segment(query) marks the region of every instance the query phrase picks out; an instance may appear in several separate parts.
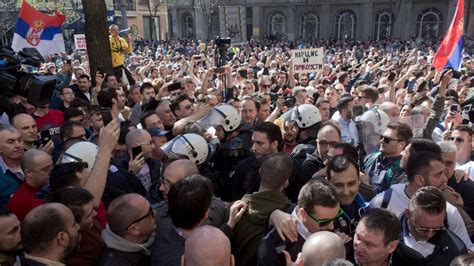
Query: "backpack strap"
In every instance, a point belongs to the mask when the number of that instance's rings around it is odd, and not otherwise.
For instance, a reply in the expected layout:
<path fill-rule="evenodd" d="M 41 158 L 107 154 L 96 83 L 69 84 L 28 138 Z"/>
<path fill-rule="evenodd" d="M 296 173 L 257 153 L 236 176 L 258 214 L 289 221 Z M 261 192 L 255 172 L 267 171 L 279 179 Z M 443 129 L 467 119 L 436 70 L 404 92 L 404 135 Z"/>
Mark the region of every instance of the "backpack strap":
<path fill-rule="evenodd" d="M 390 201 L 391 197 L 393 191 L 392 188 L 387 189 L 384 193 L 382 202 L 381 207 L 381 208 L 385 209 L 387 208 Z"/>

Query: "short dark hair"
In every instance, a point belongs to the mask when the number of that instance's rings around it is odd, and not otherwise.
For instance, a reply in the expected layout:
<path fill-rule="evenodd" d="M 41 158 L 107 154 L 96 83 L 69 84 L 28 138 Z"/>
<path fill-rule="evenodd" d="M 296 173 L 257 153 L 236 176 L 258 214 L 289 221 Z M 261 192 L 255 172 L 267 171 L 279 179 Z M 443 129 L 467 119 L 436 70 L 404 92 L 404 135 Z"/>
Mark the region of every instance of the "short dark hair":
<path fill-rule="evenodd" d="M 267 155 L 262 159 L 264 159 L 259 171 L 261 180 L 261 185 L 269 189 L 276 190 L 280 189 L 285 183 L 291 175 L 293 168 L 293 161 L 290 156 L 284 153 L 275 153 Z"/>
<path fill-rule="evenodd" d="M 387 128 L 394 130 L 396 130 L 397 134 L 396 135 L 397 139 L 407 142 L 413 137 L 413 133 L 411 129 L 407 124 L 399 122 L 390 122 L 387 126 Z"/>
<path fill-rule="evenodd" d="M 108 83 L 106 82 L 108 82 L 108 78 L 112 76 L 115 76 L 113 77 L 118 78 L 114 75 L 116 74 L 112 74 L 108 73 L 110 74 L 106 74 L 104 78 L 104 82 Z"/>
<path fill-rule="evenodd" d="M 84 114 L 80 109 L 73 107 L 71 107 L 64 111 L 64 121 L 69 121 L 72 117 L 83 116 L 84 116 Z"/>
<path fill-rule="evenodd" d="M 467 132 L 468 134 L 471 138 L 472 141 L 473 130 L 471 126 L 462 124 L 460 125 L 459 126 L 455 128 L 455 130 L 463 132 Z"/>
<path fill-rule="evenodd" d="M 319 133 L 323 128 L 328 127 L 332 127 L 337 133 L 339 137 L 339 139 L 342 139 L 342 136 L 341 131 L 339 127 L 335 125 L 335 124 L 331 119 L 322 123 L 321 122 L 321 127 L 319 128 L 318 133 L 319 135 Z"/>
<path fill-rule="evenodd" d="M 79 179 L 76 172 L 81 172 L 87 168 L 87 163 L 83 162 L 70 162 L 68 163 L 63 163 L 55 165 L 51 173 L 50 180 L 49 179 L 51 190 L 53 193 L 58 190 L 72 186 L 79 186 Z"/>
<path fill-rule="evenodd" d="M 79 76 L 78 79 L 88 79 L 86 80 L 90 81 L 90 77 L 86 74 L 83 74 Z"/>
<path fill-rule="evenodd" d="M 326 169 L 326 176 L 329 181 L 331 178 L 331 172 L 334 172 L 339 173 L 344 171 L 348 169 L 350 165 L 352 165 L 356 168 L 357 176 L 359 176 L 359 166 L 356 160 L 350 156 L 344 154 L 342 155 L 338 155 L 333 158 L 329 161 L 327 166 Z"/>
<path fill-rule="evenodd" d="M 61 189 L 51 194 L 48 200 L 49 202 L 53 202 L 62 203 L 70 209 L 74 216 L 76 223 L 80 223 L 83 218 L 85 214 L 83 208 L 83 206 L 93 201 L 94 197 L 89 191 L 83 188 L 77 187 L 68 187 L 70 188 Z"/>
<path fill-rule="evenodd" d="M 208 178 L 200 175 L 193 175 L 183 179 L 172 185 L 168 194 L 169 214 L 175 227 L 186 229 L 193 229 L 202 221 L 210 205 L 213 194 L 212 184 Z"/>
<path fill-rule="evenodd" d="M 410 199 L 409 209 L 412 211 L 416 208 L 421 209 L 429 214 L 434 215 L 440 214 L 446 210 L 446 200 L 444 196 L 440 190 L 432 186 L 426 186 L 418 189 L 415 193 Z"/>
<path fill-rule="evenodd" d="M 151 85 L 153 84 L 149 82 L 145 82 L 141 84 L 140 89 L 140 93 L 143 94 L 143 91 L 146 89 L 150 88 L 154 89 L 153 85 Z"/>
<path fill-rule="evenodd" d="M 348 143 L 337 143 L 331 148 L 336 149 L 340 149 L 342 150 L 344 155 L 346 155 L 356 161 L 358 160 L 358 153 L 357 148 L 352 145 Z"/>
<path fill-rule="evenodd" d="M 28 253 L 35 251 L 40 252 L 45 251 L 50 248 L 51 242 L 56 238 L 58 233 L 62 231 L 67 231 L 67 226 L 65 222 L 65 217 L 61 213 L 61 212 L 54 208 L 47 208 L 49 207 L 41 204 L 42 211 L 36 217 L 30 217 L 27 215 L 21 224 L 21 233 L 23 248 Z"/>
<path fill-rule="evenodd" d="M 97 99 L 100 106 L 105 107 L 112 108 L 113 102 L 112 104 L 112 99 L 117 99 L 118 97 L 118 95 L 116 89 L 112 88 L 106 88 L 101 90 L 100 90 L 97 96 Z"/>
<path fill-rule="evenodd" d="M 410 150 L 410 154 L 408 159 L 406 168 L 407 178 L 409 182 L 413 181 L 416 175 L 421 174 L 426 178 L 427 172 L 430 168 L 430 162 L 435 161 L 443 162 L 440 154 L 429 152 L 422 151 L 420 152 L 411 152 Z"/>
<path fill-rule="evenodd" d="M 257 124 L 253 127 L 253 131 L 256 132 L 265 133 L 270 143 L 274 142 L 272 141 L 277 141 L 278 143 L 278 152 L 282 151 L 283 147 L 284 144 L 282 135 L 281 130 L 278 126 L 271 122 L 264 122 L 262 123 Z"/>
<path fill-rule="evenodd" d="M 374 104 L 377 101 L 379 97 L 379 93 L 377 89 L 371 86 L 367 85 L 364 85 L 359 88 L 359 92 L 363 92 Z"/>
<path fill-rule="evenodd" d="M 376 208 L 365 211 L 359 223 L 359 224 L 363 223 L 366 228 L 371 231 L 378 231 L 383 233 L 385 246 L 399 238 L 401 227 L 400 221 L 394 213 L 385 209 Z"/>
<path fill-rule="evenodd" d="M 338 100 L 337 105 L 336 107 L 338 111 L 344 110 L 343 109 L 348 107 L 349 103 L 355 99 L 353 97 L 349 95 L 344 95 L 346 96 L 340 96 L 342 97 Z"/>
<path fill-rule="evenodd" d="M 157 111 L 151 110 L 149 111 L 147 111 L 142 114 L 140 118 L 140 124 L 141 124 L 143 129 L 147 129 L 145 122 L 145 120 L 149 117 L 153 115 L 157 115 L 159 117 L 157 113 L 155 112 Z"/>
<path fill-rule="evenodd" d="M 327 180 L 316 180 L 312 179 L 305 184 L 301 189 L 298 196 L 298 206 L 307 210 L 312 210 L 315 205 L 319 206 L 328 207 L 336 207 L 339 201 L 337 194 L 335 190 L 329 183 Z"/>
<path fill-rule="evenodd" d="M 76 98 L 73 99 L 70 104 L 70 108 L 84 107 L 86 108 L 91 104 L 85 100 L 81 98 L 76 97 Z"/>
<path fill-rule="evenodd" d="M 83 127 L 82 124 L 76 121 L 67 121 L 61 126 L 60 131 L 60 137 L 62 141 L 66 141 L 71 138 L 73 131 L 74 126 Z"/>
<path fill-rule="evenodd" d="M 173 113 L 174 114 L 176 115 L 175 111 L 179 110 L 179 104 L 183 101 L 188 100 L 192 103 L 193 101 L 189 96 L 184 94 L 180 94 L 171 99 L 171 101 L 170 108 Z"/>
<path fill-rule="evenodd" d="M 437 154 L 441 154 L 441 150 L 439 146 L 433 140 L 424 138 L 414 138 L 410 140 L 410 153 L 413 152 L 423 152 L 421 151 L 431 152 Z"/>

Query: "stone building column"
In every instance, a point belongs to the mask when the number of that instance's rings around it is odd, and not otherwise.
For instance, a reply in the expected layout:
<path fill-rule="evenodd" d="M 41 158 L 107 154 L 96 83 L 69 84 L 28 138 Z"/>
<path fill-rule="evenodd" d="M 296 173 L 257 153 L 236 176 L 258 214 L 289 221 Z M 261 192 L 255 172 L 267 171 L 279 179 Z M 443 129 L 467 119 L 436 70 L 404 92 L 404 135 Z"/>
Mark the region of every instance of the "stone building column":
<path fill-rule="evenodd" d="M 171 9 L 171 24 L 173 36 L 174 39 L 179 38 L 181 38 L 182 34 L 181 31 L 182 27 L 180 22 L 178 18 L 178 15 L 177 8 L 173 6 Z"/>
<path fill-rule="evenodd" d="M 241 36 L 241 40 L 242 42 L 247 41 L 247 30 L 246 13 L 246 8 L 247 7 L 243 6 L 238 7 L 240 8 L 239 13 L 240 11 L 240 20 Z"/>
<path fill-rule="evenodd" d="M 296 8 L 295 6 L 290 4 L 289 6 L 288 4 L 288 11 L 286 19 L 287 23 L 287 36 L 288 40 L 294 40 L 297 32 L 297 27 L 296 27 L 298 19 L 296 15 Z"/>
<path fill-rule="evenodd" d="M 357 26 L 358 27 L 356 36 L 365 40 L 370 37 L 372 37 L 373 21 L 373 4 L 372 2 L 368 2 L 361 5 L 361 11 L 359 14 Z"/>
<path fill-rule="evenodd" d="M 320 32 L 319 37 L 322 38 L 327 39 L 333 36 L 334 34 L 334 23 L 331 23 L 330 12 L 330 5 L 325 4 L 321 6 L 319 14 L 320 18 Z"/>
<path fill-rule="evenodd" d="M 252 32 L 253 32 L 254 39 L 259 40 L 261 40 L 263 36 L 265 31 L 265 27 L 262 23 L 262 21 L 264 21 L 263 15 L 263 11 L 261 6 L 254 6 L 252 11 L 252 16 L 253 28 Z"/>

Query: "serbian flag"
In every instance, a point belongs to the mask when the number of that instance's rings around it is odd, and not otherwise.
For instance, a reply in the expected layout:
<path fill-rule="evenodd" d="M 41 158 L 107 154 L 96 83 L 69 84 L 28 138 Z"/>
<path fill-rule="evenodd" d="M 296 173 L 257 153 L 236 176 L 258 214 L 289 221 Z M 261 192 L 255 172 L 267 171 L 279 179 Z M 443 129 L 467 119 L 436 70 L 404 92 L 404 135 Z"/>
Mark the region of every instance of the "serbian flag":
<path fill-rule="evenodd" d="M 32 48 L 36 48 L 43 57 L 56 53 L 61 53 L 65 52 L 65 49 L 61 26 L 66 17 L 58 12 L 54 15 L 50 16 L 43 13 L 33 7 L 24 1 L 23 2 L 19 13 L 19 17 L 16 23 L 14 35 L 12 43 L 12 50 L 19 51 L 25 47 Z"/>
<path fill-rule="evenodd" d="M 439 71 L 445 68 L 450 67 L 454 69 L 459 70 L 461 65 L 462 57 L 462 41 L 464 18 L 464 0 L 458 0 L 456 11 L 450 26 L 444 37 L 436 54 L 433 61 L 433 66 Z"/>

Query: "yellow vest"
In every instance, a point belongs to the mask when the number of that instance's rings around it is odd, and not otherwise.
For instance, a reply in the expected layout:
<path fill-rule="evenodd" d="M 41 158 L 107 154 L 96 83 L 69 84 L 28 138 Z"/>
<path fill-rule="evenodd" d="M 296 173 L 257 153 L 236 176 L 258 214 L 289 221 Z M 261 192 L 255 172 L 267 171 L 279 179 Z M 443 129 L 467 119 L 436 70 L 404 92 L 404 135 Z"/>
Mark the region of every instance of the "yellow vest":
<path fill-rule="evenodd" d="M 109 36 L 110 48 L 111 46 L 112 65 L 113 67 L 117 67 L 123 65 L 124 65 L 125 59 L 125 55 L 130 53 L 132 52 L 132 48 L 123 37 L 118 37 L 118 39 L 114 38 L 111 36 Z"/>

